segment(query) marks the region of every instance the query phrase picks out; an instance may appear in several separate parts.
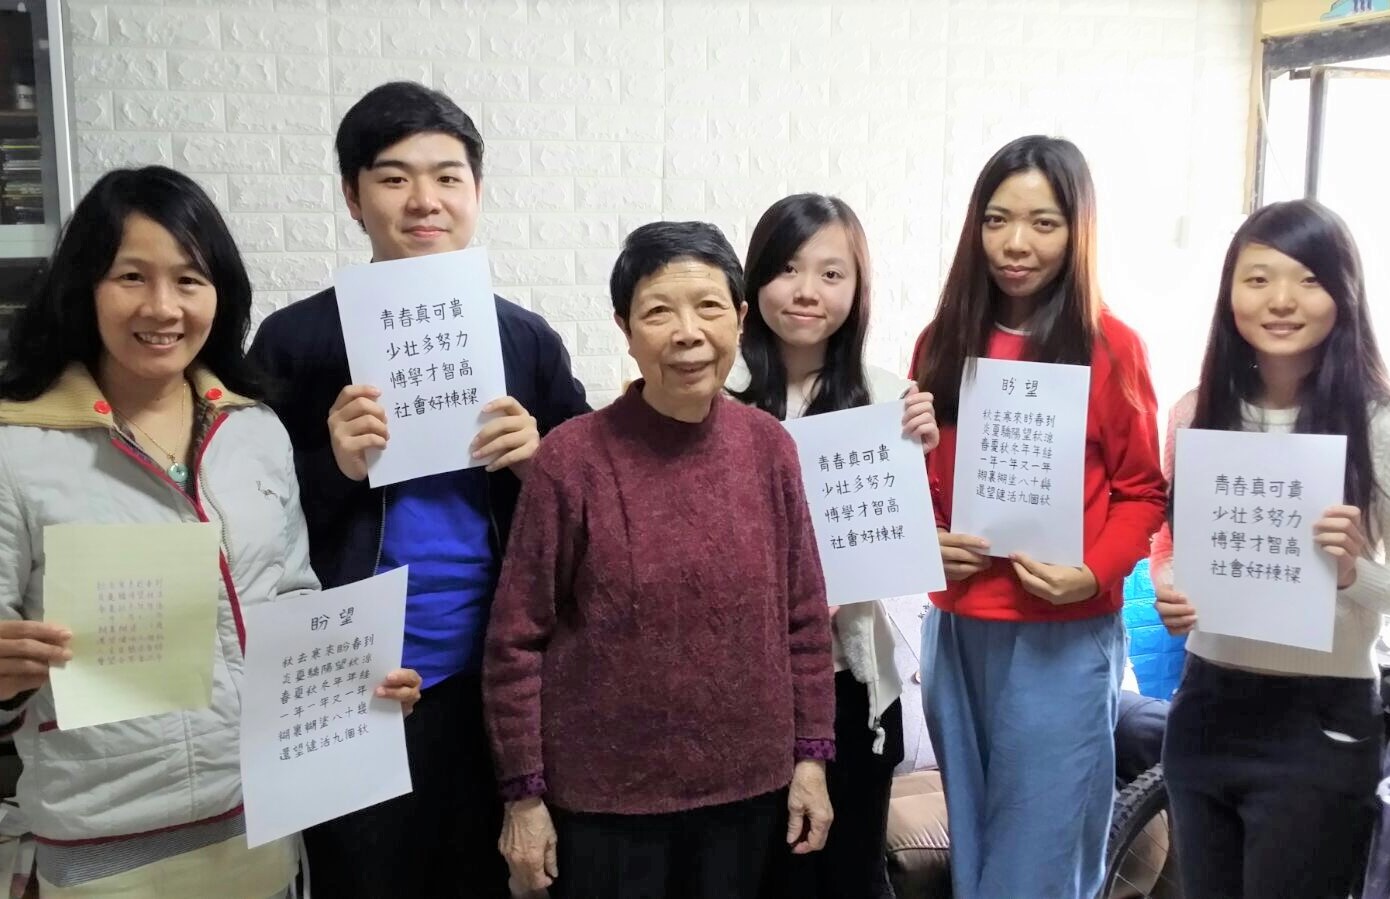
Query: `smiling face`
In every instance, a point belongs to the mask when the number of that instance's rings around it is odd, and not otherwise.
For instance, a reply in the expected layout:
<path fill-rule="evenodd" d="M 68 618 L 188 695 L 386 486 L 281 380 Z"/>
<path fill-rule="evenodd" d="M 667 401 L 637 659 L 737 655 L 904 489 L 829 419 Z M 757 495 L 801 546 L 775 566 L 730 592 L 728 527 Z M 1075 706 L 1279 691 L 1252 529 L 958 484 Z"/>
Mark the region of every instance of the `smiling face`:
<path fill-rule="evenodd" d="M 1018 299 L 1033 298 L 1053 283 L 1066 264 L 1070 233 L 1067 220 L 1047 178 L 1037 169 L 1015 173 L 1003 181 L 989 200 L 983 215 L 982 240 L 992 279 L 1005 296 Z"/>
<path fill-rule="evenodd" d="M 481 185 L 475 180 L 463 142 L 450 134 L 426 132 L 412 135 L 381 151 L 370 167 L 358 173 L 356 186 L 344 183 L 344 194 L 352 217 L 363 225 L 370 239 L 375 262 L 465 249 L 475 234 L 480 207 Z"/>
<path fill-rule="evenodd" d="M 747 304 L 736 307 L 724 272 L 706 262 L 680 258 L 637 282 L 628 319 L 616 318 L 628 338 L 629 350 L 645 381 L 643 395 L 647 402 L 662 415 L 686 421 L 701 421 L 708 414 L 711 401 L 722 388 L 736 356 L 739 334 Z"/>
<path fill-rule="evenodd" d="M 104 378 L 155 383 L 181 377 L 205 345 L 217 310 L 217 294 L 210 279 L 187 254 L 167 229 L 139 213 L 130 215 L 125 222 L 122 241 L 108 272 L 95 287 L 94 296 L 98 331 L 103 345 L 101 368 Z"/>
<path fill-rule="evenodd" d="M 1254 350 L 1258 359 L 1292 359 L 1311 364 L 1336 323 L 1337 311 L 1335 300 L 1319 282 L 1315 274 L 1300 262 L 1270 247 L 1253 243 L 1245 246 L 1237 257 L 1231 287 L 1232 311 L 1238 333 Z"/>
<path fill-rule="evenodd" d="M 845 226 L 837 221 L 823 227 L 802 244 L 780 273 L 758 291 L 759 311 L 770 329 L 786 345 L 799 348 L 823 348 L 832 335 L 844 324 L 852 311 L 858 280 L 858 273 L 853 248 Z"/>

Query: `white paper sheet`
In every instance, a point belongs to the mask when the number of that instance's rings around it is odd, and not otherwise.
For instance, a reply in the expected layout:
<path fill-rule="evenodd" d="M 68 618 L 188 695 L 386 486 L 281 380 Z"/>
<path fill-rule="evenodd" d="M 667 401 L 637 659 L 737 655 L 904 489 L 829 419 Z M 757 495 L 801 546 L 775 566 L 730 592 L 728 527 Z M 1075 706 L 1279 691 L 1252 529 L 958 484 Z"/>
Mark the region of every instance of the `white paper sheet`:
<path fill-rule="evenodd" d="M 1177 432 L 1174 486 L 1174 586 L 1195 605 L 1201 631 L 1325 651 L 1332 649 L 1336 596 L 1336 561 L 1315 546 L 1312 527 L 1328 507 L 1343 503 L 1346 437 L 1331 435 L 1279 434 L 1181 429 Z"/>
<path fill-rule="evenodd" d="M 386 450 L 369 453 L 369 482 L 374 487 L 484 464 L 489 460 L 473 460 L 468 446 L 486 421 L 479 411 L 487 403 L 508 395 L 486 249 L 474 249 L 346 267 L 335 275 L 335 288 L 353 383 L 379 387 L 390 436 Z"/>
<path fill-rule="evenodd" d="M 149 525 L 50 525 L 44 529 L 45 619 L 72 630 L 72 661 L 52 668 L 50 678 L 60 729 L 67 730 L 182 710 L 204 709 L 210 706 L 220 582 L 219 530 L 214 524 L 193 523 Z"/>
<path fill-rule="evenodd" d="M 950 531 L 989 540 L 991 557 L 1007 557 L 1017 551 L 1045 564 L 1079 566 L 1083 564 L 1084 464 L 1090 381 L 1090 367 L 976 358 L 973 377 L 967 376 L 961 386 Z"/>
<path fill-rule="evenodd" d="M 835 606 L 942 590 L 945 582 L 921 442 L 902 434 L 902 400 L 786 421 L 785 425 L 797 443 L 805 489 L 814 526 L 830 605 Z"/>
<path fill-rule="evenodd" d="M 401 666 L 408 568 L 403 567 L 343 587 L 276 602 L 253 605 L 244 610 L 247 644 L 242 697 L 241 766 L 248 846 L 253 847 L 411 791 L 401 704 L 373 696 L 387 674 Z"/>

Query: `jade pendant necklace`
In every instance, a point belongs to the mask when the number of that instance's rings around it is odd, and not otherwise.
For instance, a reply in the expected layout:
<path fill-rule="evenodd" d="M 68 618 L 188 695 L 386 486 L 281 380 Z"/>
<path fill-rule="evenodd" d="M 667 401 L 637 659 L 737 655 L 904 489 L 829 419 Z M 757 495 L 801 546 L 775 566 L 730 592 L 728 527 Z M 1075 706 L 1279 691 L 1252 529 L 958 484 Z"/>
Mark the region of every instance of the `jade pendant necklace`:
<path fill-rule="evenodd" d="M 170 452 L 134 421 L 125 415 L 121 417 L 134 428 L 168 459 L 168 464 L 165 470 L 166 475 L 183 489 L 187 488 L 190 475 L 189 468 L 182 462 L 177 460 L 176 454 Z M 187 405 L 187 394 L 186 389 L 181 395 L 181 404 L 180 421 L 182 422 Z"/>

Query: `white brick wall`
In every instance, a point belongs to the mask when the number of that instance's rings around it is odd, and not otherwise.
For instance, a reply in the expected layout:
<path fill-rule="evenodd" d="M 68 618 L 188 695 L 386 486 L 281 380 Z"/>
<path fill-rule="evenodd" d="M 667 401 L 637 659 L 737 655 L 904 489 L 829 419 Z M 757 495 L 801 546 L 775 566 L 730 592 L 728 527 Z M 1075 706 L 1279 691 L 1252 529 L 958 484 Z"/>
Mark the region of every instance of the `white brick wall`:
<path fill-rule="evenodd" d="M 1161 399 L 1171 401 L 1194 380 L 1201 349 L 1193 324 L 1208 317 L 1219 256 L 1242 205 L 1254 0 L 277 0 L 66 0 L 80 188 L 114 165 L 160 162 L 191 172 L 229 215 L 257 288 L 258 316 L 328 284 L 335 266 L 366 259 L 366 242 L 339 198 L 331 140 L 340 115 L 363 91 L 388 78 L 409 77 L 448 91 L 475 117 L 487 140 L 485 212 L 478 239 L 492 248 L 496 289 L 546 316 L 563 335 L 596 402 L 608 401 L 629 369 L 605 296 L 608 269 L 624 234 L 657 218 L 700 217 L 722 226 L 740 250 L 765 205 L 791 191 L 837 192 L 857 208 L 870 235 L 876 286 L 871 358 L 904 370 L 913 338 L 931 315 L 974 177 L 989 154 L 1006 140 L 1035 130 L 1076 139 L 1091 160 L 1100 190 L 1103 268 L 1109 300 L 1150 342 Z"/>

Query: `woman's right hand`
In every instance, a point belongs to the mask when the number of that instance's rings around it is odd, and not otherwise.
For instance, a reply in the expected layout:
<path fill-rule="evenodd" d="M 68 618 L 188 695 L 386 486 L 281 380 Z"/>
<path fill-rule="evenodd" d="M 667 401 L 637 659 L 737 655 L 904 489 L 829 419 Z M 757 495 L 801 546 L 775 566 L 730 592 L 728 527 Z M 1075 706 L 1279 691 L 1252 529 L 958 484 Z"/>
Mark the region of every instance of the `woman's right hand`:
<path fill-rule="evenodd" d="M 989 547 L 988 541 L 978 537 L 952 533 L 944 529 L 938 528 L 938 536 L 941 549 L 944 572 L 947 579 L 953 581 L 962 581 L 989 567 L 991 563 L 990 557 L 985 555 Z"/>
<path fill-rule="evenodd" d="M 1170 586 L 1156 586 L 1155 606 L 1169 634 L 1173 636 L 1181 636 L 1189 633 L 1194 629 L 1197 622 L 1196 610 L 1187 597 Z"/>
<path fill-rule="evenodd" d="M 524 891 L 547 889 L 558 875 L 556 831 L 547 808 L 539 797 L 506 803 L 499 848 L 507 862 L 513 879 Z"/>
<path fill-rule="evenodd" d="M 73 656 L 67 646 L 73 634 L 65 628 L 48 622 L 21 620 L 0 621 L 0 701 L 7 701 L 24 692 L 37 689 L 48 681 L 50 665 L 70 660 Z"/>

